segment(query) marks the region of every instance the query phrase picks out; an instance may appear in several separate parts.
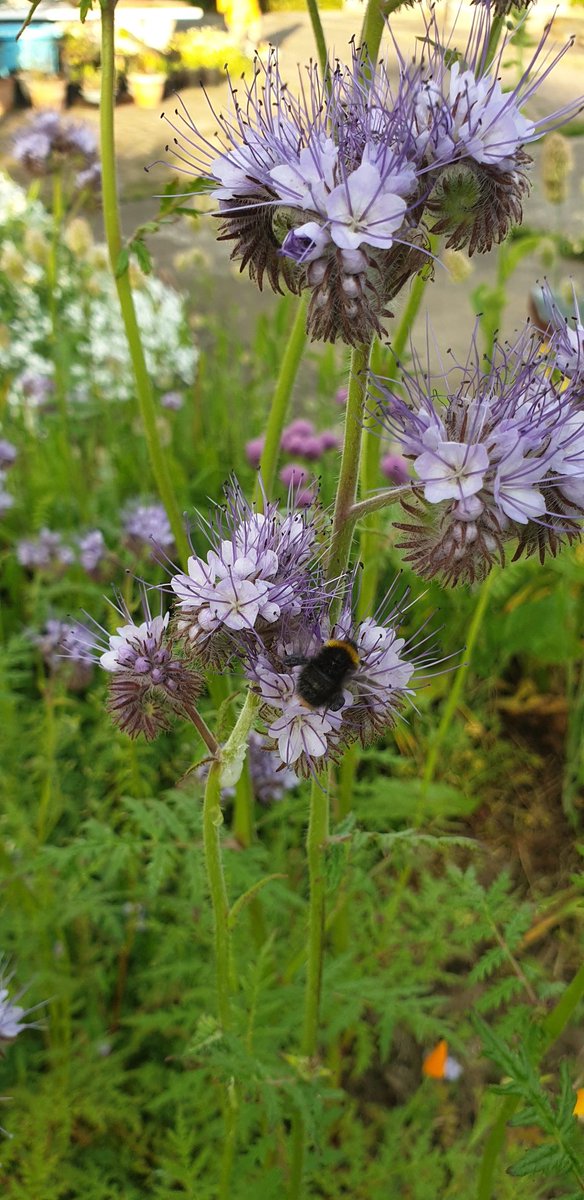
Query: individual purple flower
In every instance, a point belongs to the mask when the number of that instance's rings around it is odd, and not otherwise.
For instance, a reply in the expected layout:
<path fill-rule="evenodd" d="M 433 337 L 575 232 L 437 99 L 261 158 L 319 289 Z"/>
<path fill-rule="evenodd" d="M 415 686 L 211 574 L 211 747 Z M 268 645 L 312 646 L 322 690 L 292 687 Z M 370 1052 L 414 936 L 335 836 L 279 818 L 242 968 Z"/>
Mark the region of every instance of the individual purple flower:
<path fill-rule="evenodd" d="M 154 557 L 157 550 L 168 551 L 174 546 L 174 539 L 165 508 L 162 504 L 144 504 L 139 501 L 132 501 L 127 506 L 122 515 L 123 527 L 128 543 L 135 553 L 140 554 L 147 548 Z"/>
<path fill-rule="evenodd" d="M 116 607 L 123 622 L 113 635 L 92 621 L 93 630 L 86 630 L 92 637 L 92 655 L 110 676 L 108 708 L 116 724 L 132 738 L 142 734 L 150 741 L 169 726 L 172 715 L 188 716 L 201 690 L 203 680 L 174 652 L 168 630 L 170 614 L 152 617 L 145 590 L 142 596 L 144 621 L 137 625 L 124 602 Z"/>
<path fill-rule="evenodd" d="M 304 418 L 297 418 L 283 429 L 280 441 L 280 446 L 283 452 L 292 454 L 299 453 L 298 445 L 303 445 L 307 437 L 315 436 L 315 428 L 313 422 Z"/>
<path fill-rule="evenodd" d="M 184 406 L 184 397 L 182 393 L 175 390 L 164 392 L 160 399 L 160 403 L 162 407 L 170 411 L 180 411 Z"/>
<path fill-rule="evenodd" d="M 425 577 L 441 576 L 448 584 L 484 578 L 495 560 L 504 562 L 506 542 L 518 540 L 516 555 L 538 551 L 542 560 L 547 550 L 554 555 L 563 541 L 579 538 L 584 514 L 584 414 L 576 397 L 553 383 L 554 355 L 544 355 L 529 325 L 512 346 L 496 345 L 491 364 L 482 363 L 474 338 L 467 361 L 441 376 L 440 388 L 416 359 L 413 373 L 403 372 L 402 383 L 407 401 L 378 384 L 383 400 L 384 424 L 415 471 L 411 493 L 399 497 L 410 520 L 397 526 L 408 535 L 401 545 L 417 572 Z"/>
<path fill-rule="evenodd" d="M 19 162 L 35 177 L 61 170 L 66 163 L 83 168 L 83 173 L 100 171 L 97 155 L 97 140 L 90 126 L 65 119 L 58 112 L 47 111 L 33 116 L 16 134 L 13 144 L 13 158 Z"/>
<path fill-rule="evenodd" d="M 0 516 L 11 509 L 14 505 L 14 497 L 9 492 L 5 490 L 4 484 L 5 486 L 6 475 L 4 471 L 0 469 Z"/>
<path fill-rule="evenodd" d="M 381 332 L 387 304 L 411 274 L 427 262 L 427 238 L 409 212 L 419 199 L 416 146 L 407 105 L 410 82 L 394 94 L 385 67 L 377 68 L 354 46 L 349 65 L 336 64 L 324 84 L 315 65 L 309 67 L 296 98 L 280 76 L 277 52 L 270 51 L 265 63 L 258 58 L 254 77 L 242 101 L 239 89 L 231 88 L 231 112 L 221 119 L 220 142 L 211 142 L 196 128 L 183 105 L 167 120 L 173 132 L 172 149 L 176 169 L 210 179 L 221 222 L 220 238 L 234 241 L 233 255 L 261 287 L 266 277 L 276 292 L 285 284 L 294 293 L 308 288 L 311 294 L 307 323 L 312 338 L 333 341 L 340 337 L 353 345 Z"/>
<path fill-rule="evenodd" d="M 487 6 L 476 7 L 465 51 L 453 54 L 442 45 L 437 20 L 433 14 L 428 22 L 419 63 L 401 66 L 411 83 L 416 141 L 430 172 L 428 183 L 433 185 L 425 203 L 434 220 L 433 231 L 447 235 L 446 246 L 457 250 L 467 246 L 469 254 L 485 251 L 505 237 L 511 225 L 521 223 L 523 199 L 529 188 L 525 172 L 531 161 L 525 147 L 574 116 L 582 101 L 570 103 L 549 116 L 534 121 L 521 112 L 572 45 L 572 39 L 554 54 L 549 48 L 551 21 L 546 27 L 528 65 L 514 88 L 503 92 L 500 77 L 513 32 L 504 34 L 492 64 L 487 56 L 493 17 Z"/>
<path fill-rule="evenodd" d="M 41 1004 L 26 1008 L 18 1003 L 27 988 L 21 989 L 14 997 L 10 996 L 10 984 L 13 978 L 13 972 L 9 973 L 6 958 L 0 958 L 0 1054 L 4 1044 L 14 1041 L 22 1031 L 28 1028 L 39 1028 L 39 1023 L 35 1021 L 26 1021 L 28 1016 L 42 1006 Z"/>
<path fill-rule="evenodd" d="M 324 430 L 318 435 L 320 444 L 321 453 L 324 453 L 330 450 L 339 448 L 340 444 L 340 440 L 339 435 L 332 430 Z"/>
<path fill-rule="evenodd" d="M 260 435 L 259 437 L 249 440 L 245 445 L 245 450 L 246 458 L 250 466 L 257 468 L 259 467 L 265 443 L 265 435 Z"/>
<path fill-rule="evenodd" d="M 4 470 L 12 465 L 16 459 L 18 454 L 17 448 L 11 442 L 6 439 L 0 438 L 0 469 Z"/>
<path fill-rule="evenodd" d="M 284 629 L 282 641 L 269 652 L 263 651 L 249 657 L 248 673 L 261 702 L 260 713 L 265 725 L 267 742 L 278 753 L 281 763 L 302 776 L 318 773 L 328 761 L 337 759 L 348 745 L 358 741 L 365 746 L 394 724 L 407 696 L 412 693 L 412 678 L 417 667 L 430 665 L 432 658 L 429 648 L 414 653 L 412 644 L 397 634 L 403 610 L 398 603 L 385 614 L 356 623 L 347 604 L 339 621 L 331 628 L 327 608 L 288 634 Z M 332 639 L 332 644 L 351 645 L 351 666 L 334 700 L 313 707 L 298 693 L 299 679 L 304 664 L 315 657 Z"/>
<path fill-rule="evenodd" d="M 89 684 L 93 674 L 94 662 L 92 637 L 84 626 L 78 622 L 65 621 L 52 617 L 46 623 L 43 630 L 33 638 L 42 655 L 50 674 L 63 679 L 71 691 L 83 691 Z"/>
<path fill-rule="evenodd" d="M 380 464 L 381 473 L 390 481 L 397 486 L 405 485 L 410 478 L 408 464 L 402 454 L 390 452 L 382 457 Z"/>
<path fill-rule="evenodd" d="M 62 534 L 44 527 L 36 538 L 22 539 L 17 543 L 16 551 L 17 561 L 24 567 L 30 570 L 41 570 L 61 573 L 63 568 L 72 564 L 75 558 L 72 548 L 64 542 Z"/>
<path fill-rule="evenodd" d="M 20 389 L 26 399 L 39 409 L 45 408 L 48 404 L 55 390 L 55 385 L 53 379 L 46 375 L 42 375 L 37 372 L 30 370 L 25 370 L 16 382 L 16 386 Z"/>
<path fill-rule="evenodd" d="M 88 574 L 93 576 L 99 573 L 100 568 L 103 564 L 107 554 L 104 536 L 101 530 L 97 529 L 88 532 L 78 539 L 79 563 Z"/>
<path fill-rule="evenodd" d="M 280 482 L 287 488 L 297 488 L 305 482 L 309 475 L 309 471 L 300 464 L 292 463 L 288 463 L 280 469 L 279 476 Z"/>
<path fill-rule="evenodd" d="M 315 590 L 310 564 L 315 548 L 317 532 L 314 520 L 292 510 L 292 503 L 281 513 L 277 502 L 264 502 L 264 512 L 257 512 L 244 498 L 236 481 L 225 487 L 226 504 L 216 508 L 212 521 L 204 525 L 211 547 L 204 558 L 194 554 L 189 558 L 187 572 L 173 575 L 170 582 L 177 599 L 178 612 L 176 626 L 178 635 L 185 639 L 195 653 L 206 661 L 224 661 L 235 647 L 246 646 L 250 637 L 254 643 L 260 635 L 265 638 L 275 637 L 283 617 L 297 617 L 312 603 Z"/>
<path fill-rule="evenodd" d="M 348 396 L 348 388 L 345 386 L 343 386 L 338 388 L 335 394 L 334 399 L 335 403 L 341 407 L 345 407 L 347 402 Z"/>

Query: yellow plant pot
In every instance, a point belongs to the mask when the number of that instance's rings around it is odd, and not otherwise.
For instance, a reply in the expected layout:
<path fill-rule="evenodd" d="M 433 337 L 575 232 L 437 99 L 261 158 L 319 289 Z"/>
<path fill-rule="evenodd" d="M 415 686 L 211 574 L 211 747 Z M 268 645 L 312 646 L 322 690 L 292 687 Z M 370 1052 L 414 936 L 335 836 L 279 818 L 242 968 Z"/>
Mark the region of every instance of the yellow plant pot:
<path fill-rule="evenodd" d="M 142 108 L 149 109 L 157 108 L 162 102 L 166 80 L 166 76 L 162 73 L 154 74 L 130 73 L 127 77 L 128 89 L 136 105 Z"/>
<path fill-rule="evenodd" d="M 24 75 L 22 77 L 32 105 L 36 109 L 45 109 L 60 110 L 64 109 L 67 95 L 67 80 L 48 76 L 35 78 Z"/>
<path fill-rule="evenodd" d="M 13 108 L 14 104 L 15 86 L 15 81 L 11 75 L 6 77 L 0 77 L 0 119 Z"/>

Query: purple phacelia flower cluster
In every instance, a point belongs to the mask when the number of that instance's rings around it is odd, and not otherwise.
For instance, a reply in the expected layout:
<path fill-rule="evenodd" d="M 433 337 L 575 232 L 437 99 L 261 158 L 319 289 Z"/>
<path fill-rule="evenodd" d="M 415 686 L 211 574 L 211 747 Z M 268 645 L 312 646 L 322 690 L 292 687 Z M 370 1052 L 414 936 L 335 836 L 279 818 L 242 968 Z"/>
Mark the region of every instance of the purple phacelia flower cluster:
<path fill-rule="evenodd" d="M 572 284 L 573 312 L 572 317 L 566 317 L 547 282 L 541 287 L 541 297 L 547 321 L 545 331 L 553 340 L 555 363 L 559 371 L 570 380 L 573 386 L 581 389 L 584 382 L 584 328 L 575 288 Z"/>
<path fill-rule="evenodd" d="M 385 424 L 413 468 L 412 493 L 399 496 L 410 521 L 397 526 L 407 534 L 402 546 L 417 572 L 425 577 L 440 576 L 447 584 L 483 578 L 496 560 L 504 563 L 506 543 L 517 542 L 514 558 L 538 551 L 542 562 L 546 551 L 555 554 L 562 543 L 580 537 L 584 507 L 584 412 L 578 387 L 568 386 L 558 367 L 565 353 L 563 327 L 546 355 L 529 325 L 512 346 L 496 345 L 491 363 L 481 363 L 475 340 L 468 360 L 441 376 L 440 400 L 430 375 L 418 362 L 413 373 L 404 372 L 401 383 L 408 402 L 379 384 Z"/>
<path fill-rule="evenodd" d="M 576 103 L 543 120 L 530 120 L 520 111 L 563 56 L 567 46 L 549 58 L 547 27 L 524 74 L 514 88 L 504 94 L 498 78 L 511 35 L 506 35 L 492 65 L 487 60 L 492 23 L 488 8 L 476 9 L 466 51 L 460 56 L 443 43 L 435 17 L 429 17 L 419 56 L 407 62 L 396 43 L 398 78 L 394 86 L 385 65 L 372 63 L 365 52 L 353 46 L 350 64 L 330 66 L 324 82 L 312 63 L 296 97 L 281 76 L 276 51 L 257 61 L 254 78 L 242 101 L 239 89 L 231 88 L 231 112 L 220 117 L 219 147 L 195 126 L 183 105 L 167 121 L 173 131 L 172 150 L 177 170 L 209 178 L 221 223 L 220 238 L 234 242 L 233 255 L 261 287 L 265 277 L 275 290 L 310 291 L 307 325 L 312 338 L 356 344 L 381 334 L 389 303 L 411 275 L 429 264 L 428 228 L 447 234 L 448 246 L 483 252 L 506 235 L 511 223 L 520 221 L 529 158 L 523 148 L 575 113 Z"/>
<path fill-rule="evenodd" d="M 316 549 L 317 529 L 311 517 L 295 511 L 280 512 L 277 502 L 266 502 L 263 513 L 258 512 L 246 502 L 237 484 L 233 483 L 226 488 L 226 505 L 216 510 L 214 521 L 206 527 L 211 546 L 204 559 L 195 554 L 189 558 L 187 573 L 179 572 L 171 577 L 171 587 L 177 598 L 178 613 L 176 623 L 178 636 L 186 638 L 193 651 L 208 661 L 223 662 L 236 644 L 247 644 L 250 638 L 274 636 L 284 617 L 298 617 L 311 602 L 315 586 L 309 563 Z"/>
<path fill-rule="evenodd" d="M 137 501 L 132 501 L 126 508 L 122 515 L 123 527 L 127 542 L 130 547 L 135 553 L 142 554 L 146 548 L 154 558 L 159 550 L 170 551 L 174 546 L 174 539 L 166 511 L 161 503 L 147 504 Z"/>
<path fill-rule="evenodd" d="M 427 636 L 417 650 L 397 632 L 404 608 L 396 604 L 384 615 L 357 623 L 351 613 L 354 576 L 326 583 L 323 568 L 323 529 L 312 513 L 263 499 L 261 512 L 246 501 L 236 481 L 232 479 L 225 489 L 225 504 L 217 505 L 210 519 L 199 521 L 210 547 L 204 556 L 192 553 L 186 571 L 170 571 L 170 590 L 174 597 L 173 611 L 152 619 L 144 598 L 145 621 L 138 626 L 122 606 L 119 610 L 125 621 L 112 636 L 102 629 L 94 640 L 94 655 L 110 676 L 110 710 L 117 723 L 131 735 L 157 736 L 172 714 L 190 717 L 194 698 L 201 686 L 200 670 L 239 661 L 260 701 L 261 728 L 252 737 L 252 752 L 264 770 L 260 798 L 280 794 L 281 788 L 290 786 L 290 771 L 301 776 L 318 773 L 327 761 L 336 759 L 345 747 L 359 739 L 364 745 L 392 725 L 410 692 L 414 670 L 433 661 Z M 331 638 L 350 642 L 349 667 L 334 695 L 308 702 L 298 689 L 300 664 L 317 655 Z M 330 608 L 340 593 L 343 599 L 341 616 L 333 623 Z"/>
<path fill-rule="evenodd" d="M 7 473 L 9 469 L 14 463 L 18 453 L 16 448 L 10 441 L 0 438 L 0 517 L 14 506 L 14 498 L 12 494 L 6 490 L 6 484 L 8 477 Z"/>
<path fill-rule="evenodd" d="M 34 636 L 34 641 L 39 649 L 50 674 L 63 680 L 71 691 L 83 691 L 91 681 L 94 666 L 93 641 L 86 627 L 78 622 L 63 621 L 57 618 L 50 618 L 41 632 Z"/>
<path fill-rule="evenodd" d="M 412 645 L 397 633 L 404 607 L 396 605 L 385 615 L 356 622 L 347 603 L 341 617 L 331 628 L 329 607 L 323 606 L 312 614 L 312 620 L 287 632 L 276 646 L 250 657 L 247 672 L 261 700 L 261 715 L 265 724 L 268 743 L 279 756 L 282 763 L 304 777 L 318 772 L 327 761 L 338 759 L 346 748 L 357 741 L 366 746 L 394 724 L 408 695 L 412 693 L 412 680 L 416 668 L 431 663 L 431 651 L 415 654 Z M 313 707 L 297 692 L 301 667 L 295 664 L 312 661 L 331 639 L 342 643 L 349 639 L 354 649 L 354 661 L 334 702 Z"/>
<path fill-rule="evenodd" d="M 17 561 L 29 571 L 43 571 L 59 577 L 67 567 L 77 563 L 93 578 L 101 579 L 108 554 L 103 534 L 100 530 L 96 529 L 74 538 L 75 545 L 68 544 L 60 532 L 51 530 L 45 527 L 40 532 L 37 537 L 22 539 L 17 543 L 16 550 Z"/>
<path fill-rule="evenodd" d="M 13 144 L 13 158 L 27 169 L 31 175 L 37 177 L 52 174 L 67 167 L 76 171 L 74 186 L 76 191 L 92 190 L 96 191 L 101 188 L 101 171 L 95 134 L 89 125 L 64 119 L 59 112 L 45 111 L 34 115 L 26 125 L 16 134 Z"/>
<path fill-rule="evenodd" d="M 117 726 L 133 738 L 142 733 L 149 741 L 168 728 L 172 715 L 188 716 L 201 690 L 202 680 L 193 668 L 176 654 L 169 635 L 169 613 L 152 617 L 146 593 L 142 593 L 143 621 L 137 625 L 124 603 L 116 606 L 123 622 L 112 635 L 94 623 L 93 631 L 85 630 L 91 638 L 91 655 L 110 676 L 108 708 Z"/>

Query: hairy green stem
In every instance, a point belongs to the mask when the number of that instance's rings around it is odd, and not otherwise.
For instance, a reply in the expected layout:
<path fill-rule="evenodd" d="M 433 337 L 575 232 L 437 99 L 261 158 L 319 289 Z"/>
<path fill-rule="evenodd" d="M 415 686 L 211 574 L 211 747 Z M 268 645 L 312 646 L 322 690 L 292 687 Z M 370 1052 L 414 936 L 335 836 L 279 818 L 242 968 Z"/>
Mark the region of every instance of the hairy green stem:
<path fill-rule="evenodd" d="M 361 33 L 360 44 L 366 48 L 370 59 L 374 61 L 378 53 L 381 40 L 385 27 L 386 19 L 404 4 L 404 0 L 368 0 L 367 8 L 364 17 Z"/>
<path fill-rule="evenodd" d="M 102 0 L 100 135 L 102 172 L 102 197 L 104 226 L 111 267 L 114 276 L 135 379 L 136 391 L 153 475 L 163 504 L 166 510 L 180 557 L 186 564 L 189 554 L 189 547 L 181 516 L 173 489 L 167 462 L 157 430 L 156 411 L 135 309 L 128 271 L 116 275 L 122 243 L 121 228 L 118 201 L 114 129 L 114 100 L 115 78 L 114 47 L 114 18 L 115 0 Z"/>
<path fill-rule="evenodd" d="M 307 965 L 304 1018 L 301 1047 L 301 1054 L 308 1060 L 314 1059 L 317 1051 L 325 926 L 326 877 L 325 870 L 326 841 L 329 835 L 329 791 L 326 780 L 314 779 L 311 788 L 309 825 L 307 837 L 307 854 L 309 873 L 309 905 Z M 303 1117 L 297 1111 L 293 1119 L 291 1147 L 290 1186 L 290 1200 L 298 1200 L 302 1195 L 303 1174 L 306 1144 L 306 1129 Z"/>
<path fill-rule="evenodd" d="M 260 471 L 254 493 L 254 499 L 260 512 L 263 508 L 263 488 L 267 497 L 271 495 L 274 486 L 280 450 L 280 441 L 286 418 L 291 395 L 307 339 L 306 326 L 307 292 L 298 302 L 294 319 L 282 360 L 267 422 L 264 447 L 260 462 Z"/>
<path fill-rule="evenodd" d="M 307 0 L 307 6 L 315 40 L 319 62 L 323 77 L 326 75 L 328 63 L 326 41 L 318 7 L 317 0 Z"/>
<path fill-rule="evenodd" d="M 343 449 L 334 509 L 331 544 L 327 566 L 327 577 L 330 581 L 340 576 L 347 568 L 355 523 L 351 519 L 351 511 L 355 502 L 359 473 L 370 344 L 361 344 L 352 351 L 346 412 Z"/>
<path fill-rule="evenodd" d="M 477 1200 L 492 1200 L 494 1176 L 499 1156 L 505 1144 L 506 1130 L 507 1124 L 521 1102 L 521 1097 L 509 1096 L 503 1100 L 499 1114 L 486 1141 L 478 1177 Z M 543 1035 L 540 1057 L 544 1056 L 563 1031 L 577 1006 L 584 996 L 584 964 L 583 964 L 552 1011 L 545 1017 L 541 1024 Z"/>
<path fill-rule="evenodd" d="M 493 584 L 498 575 L 497 567 L 493 567 L 482 585 L 468 631 L 465 648 L 465 661 L 458 666 L 437 731 L 431 743 L 423 775 L 423 782 L 427 787 L 433 780 L 439 754 L 459 703 L 467 672 L 489 603 Z"/>
<path fill-rule="evenodd" d="M 221 762 L 216 758 L 210 765 L 205 789 L 203 813 L 203 836 L 206 871 L 213 912 L 218 1015 L 223 1032 L 228 1030 L 231 1024 L 230 1003 L 230 946 L 228 920 L 229 908 L 221 858 L 220 831 L 223 821 L 220 800 L 221 796 L 220 783 Z"/>

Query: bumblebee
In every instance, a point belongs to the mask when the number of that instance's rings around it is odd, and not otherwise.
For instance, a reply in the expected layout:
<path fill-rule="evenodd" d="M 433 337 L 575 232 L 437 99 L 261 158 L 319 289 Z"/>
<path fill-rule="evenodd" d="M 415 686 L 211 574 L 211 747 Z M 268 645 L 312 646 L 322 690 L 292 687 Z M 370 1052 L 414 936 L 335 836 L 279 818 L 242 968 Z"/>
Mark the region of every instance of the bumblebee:
<path fill-rule="evenodd" d="M 359 666 L 359 658 L 357 646 L 351 639 L 329 639 L 322 647 L 317 654 L 310 658 L 300 657 L 286 658 L 287 665 L 301 665 L 302 669 L 297 682 L 296 693 L 306 706 L 314 709 L 325 707 L 336 713 L 344 705 L 343 686 L 346 680 Z"/>

